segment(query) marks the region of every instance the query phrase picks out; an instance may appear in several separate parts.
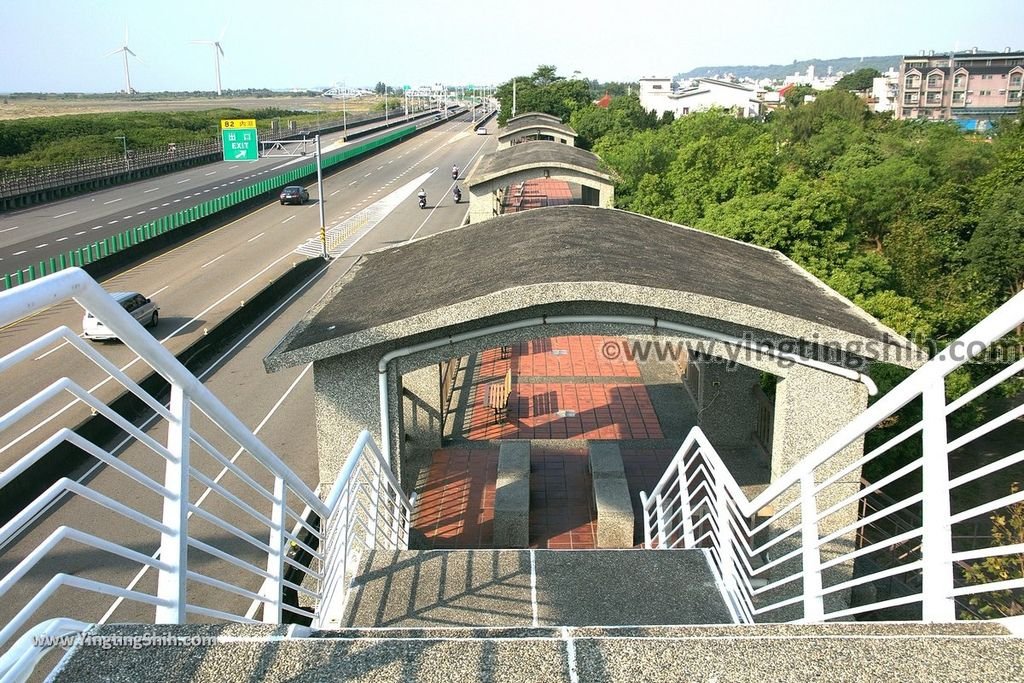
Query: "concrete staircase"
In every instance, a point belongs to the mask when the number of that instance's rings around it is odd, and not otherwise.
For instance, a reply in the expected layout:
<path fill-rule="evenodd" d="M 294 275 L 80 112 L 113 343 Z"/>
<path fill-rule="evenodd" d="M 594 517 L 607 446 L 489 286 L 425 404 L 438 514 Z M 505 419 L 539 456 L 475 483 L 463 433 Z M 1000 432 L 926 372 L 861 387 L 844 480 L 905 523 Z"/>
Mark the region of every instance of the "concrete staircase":
<path fill-rule="evenodd" d="M 965 681 L 1024 680 L 1024 642 L 993 622 L 967 622 L 950 625 L 863 623 L 811 625 L 733 625 L 701 551 L 616 551 L 474 550 L 374 552 L 363 560 L 340 628 L 328 630 L 238 624 L 173 626 L 107 625 L 95 630 L 94 637 L 120 638 L 124 644 L 105 649 L 95 643 L 72 651 L 52 680 L 64 682 L 94 680 L 165 683 L 169 680 L 222 681 L 494 681 L 613 682 L 636 683 L 640 680 L 741 682 L 782 681 Z M 148 635 L 194 639 L 179 646 L 133 647 L 123 639 Z"/>

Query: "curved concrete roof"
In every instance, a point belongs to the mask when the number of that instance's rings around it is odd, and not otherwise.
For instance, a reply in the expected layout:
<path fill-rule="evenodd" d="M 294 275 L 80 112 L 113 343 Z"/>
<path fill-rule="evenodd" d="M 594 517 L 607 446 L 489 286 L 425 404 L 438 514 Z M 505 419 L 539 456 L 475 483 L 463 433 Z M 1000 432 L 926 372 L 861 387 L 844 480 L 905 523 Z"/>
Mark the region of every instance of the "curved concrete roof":
<path fill-rule="evenodd" d="M 497 134 L 500 139 L 527 129 L 534 128 L 545 128 L 575 137 L 576 133 L 573 129 L 556 118 L 545 114 L 531 114 L 520 115 L 513 119 L 509 119 L 504 127 L 498 129 Z"/>
<path fill-rule="evenodd" d="M 615 177 L 598 156 L 586 150 L 552 141 L 532 141 L 506 148 L 500 149 L 493 153 L 482 156 L 473 169 L 466 183 L 470 186 L 500 177 L 519 170 L 543 167 L 557 167 L 591 174 L 613 183 Z"/>
<path fill-rule="evenodd" d="M 754 341 L 774 337 L 859 344 L 864 358 L 885 358 L 900 352 L 903 365 L 918 365 L 926 359 L 910 343 L 832 290 L 778 252 L 625 211 L 581 206 L 560 206 L 510 214 L 363 255 L 264 361 L 270 371 L 382 344 L 398 347 L 411 337 L 437 337 L 530 311 L 530 315 L 643 310 L 662 319 L 692 324 L 695 319 L 723 324 L 722 329 L 749 331 Z"/>
<path fill-rule="evenodd" d="M 534 117 L 541 118 L 554 123 L 561 123 L 561 119 L 554 115 L 542 112 L 526 112 L 507 119 L 505 126 L 513 125 L 511 124 L 527 117 Z"/>

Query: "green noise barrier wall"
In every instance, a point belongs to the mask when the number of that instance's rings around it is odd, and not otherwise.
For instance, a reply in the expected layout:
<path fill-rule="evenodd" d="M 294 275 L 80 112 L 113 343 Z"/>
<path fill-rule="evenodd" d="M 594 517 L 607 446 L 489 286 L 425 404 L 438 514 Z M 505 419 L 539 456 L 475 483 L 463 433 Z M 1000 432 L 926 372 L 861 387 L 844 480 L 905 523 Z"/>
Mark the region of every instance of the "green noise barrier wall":
<path fill-rule="evenodd" d="M 13 273 L 5 274 L 3 278 L 4 288 L 8 289 L 67 267 L 84 266 L 138 244 L 289 184 L 316 173 L 316 165 L 313 161 L 275 176 L 235 190 L 225 195 L 211 199 L 142 225 L 134 227 L 86 246 L 63 253 Z M 378 138 L 323 155 L 322 166 L 325 169 L 363 155 L 410 135 L 418 130 L 414 124 L 390 132 Z"/>

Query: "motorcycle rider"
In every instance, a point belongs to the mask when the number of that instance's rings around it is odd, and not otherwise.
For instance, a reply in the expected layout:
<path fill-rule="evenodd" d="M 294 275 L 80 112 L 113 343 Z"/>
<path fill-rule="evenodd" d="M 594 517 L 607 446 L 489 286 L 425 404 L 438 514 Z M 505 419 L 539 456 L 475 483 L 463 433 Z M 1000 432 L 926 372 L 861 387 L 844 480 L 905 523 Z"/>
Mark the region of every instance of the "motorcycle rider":
<path fill-rule="evenodd" d="M 456 185 L 453 190 L 453 195 L 455 203 L 459 203 L 461 201 L 462 193 L 461 189 Z"/>
<path fill-rule="evenodd" d="M 453 165 L 452 170 L 452 176 L 453 180 L 457 179 L 459 174 L 459 170 L 457 165 Z"/>
<path fill-rule="evenodd" d="M 426 205 L 426 200 L 427 196 L 425 190 L 421 187 L 419 191 L 418 196 L 420 208 L 424 208 Z"/>

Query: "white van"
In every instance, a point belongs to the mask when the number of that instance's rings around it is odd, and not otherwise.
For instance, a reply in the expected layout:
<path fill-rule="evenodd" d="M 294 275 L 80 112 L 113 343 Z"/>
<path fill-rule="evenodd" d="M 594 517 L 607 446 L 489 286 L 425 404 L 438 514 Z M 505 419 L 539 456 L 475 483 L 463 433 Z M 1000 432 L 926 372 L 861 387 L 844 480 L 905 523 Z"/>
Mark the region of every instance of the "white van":
<path fill-rule="evenodd" d="M 159 307 L 148 298 L 137 292 L 113 292 L 109 295 L 116 301 L 141 324 L 147 327 L 155 327 L 159 320 Z M 87 311 L 82 320 L 83 332 L 83 338 L 91 340 L 106 340 L 117 339 L 116 335 L 99 320 Z"/>

